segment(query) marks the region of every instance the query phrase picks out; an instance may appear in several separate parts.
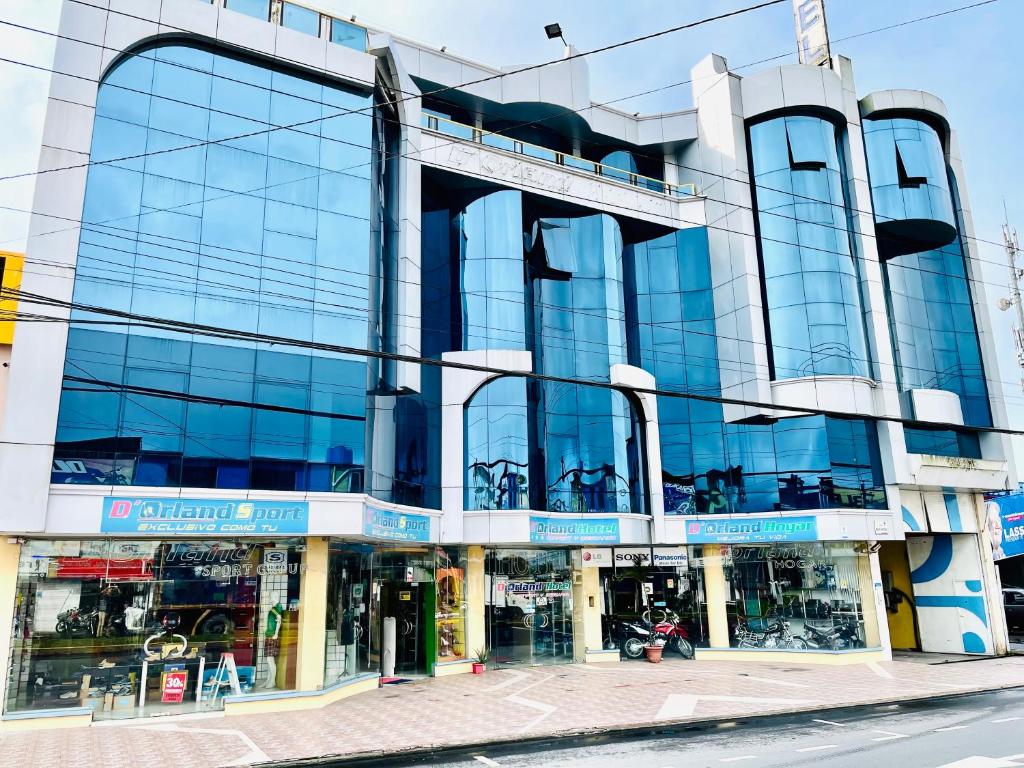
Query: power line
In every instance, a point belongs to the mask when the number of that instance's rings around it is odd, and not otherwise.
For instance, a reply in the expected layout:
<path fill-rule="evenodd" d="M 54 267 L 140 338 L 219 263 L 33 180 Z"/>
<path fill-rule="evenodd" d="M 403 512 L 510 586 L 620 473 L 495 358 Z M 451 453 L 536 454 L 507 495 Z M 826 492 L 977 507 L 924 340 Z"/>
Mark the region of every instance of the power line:
<path fill-rule="evenodd" d="M 574 109 L 567 109 L 549 116 L 511 126 L 501 130 L 486 131 L 485 135 L 507 135 L 505 132 L 546 122 L 561 116 L 578 113 L 591 109 L 596 106 L 603 106 L 625 100 L 690 83 L 693 80 L 685 80 L 680 82 L 662 86 L 642 92 L 595 104 L 590 107 L 578 110 Z M 833 40 L 833 42 L 837 42 L 862 37 L 880 32 L 902 27 L 910 24 L 933 19 L 997 2 L 999 0 L 980 0 L 982 1 L 963 6 L 898 22 Z M 685 170 L 689 170 L 705 176 L 711 176 L 734 181 L 732 177 L 714 172 L 706 169 L 690 167 L 667 159 L 663 156 L 653 156 L 645 154 L 636 147 L 631 147 L 631 153 L 638 157 L 654 160 L 659 163 L 666 163 Z M 845 211 L 858 212 L 872 215 L 878 219 L 878 213 L 849 207 L 845 204 L 841 205 L 809 196 L 802 195 L 788 190 L 775 189 L 764 185 L 759 185 L 762 189 L 786 193 L 797 199 L 805 199 L 809 201 L 841 208 Z M 150 95 L 148 92 L 138 91 L 125 86 L 106 82 L 92 78 L 85 77 L 77 74 L 59 72 L 27 63 L 4 59 L 0 59 L 0 61 L 8 61 L 15 64 L 20 64 L 83 80 L 112 87 Z M 253 86 L 247 82 L 228 77 L 220 73 L 213 73 L 180 63 L 160 60 L 161 64 L 172 66 L 209 75 L 216 78 L 244 84 L 250 87 L 254 87 L 274 93 L 273 89 L 262 86 Z M 120 52 L 101 44 L 77 39 L 38 29 L 0 20 L 0 24 L 8 24 L 23 29 L 79 43 L 101 48 L 105 51 Z M 392 102 L 387 102 L 391 105 L 404 101 L 412 100 L 416 98 L 431 97 L 442 92 L 446 92 L 463 88 L 467 84 L 461 84 L 423 93 L 409 93 L 389 84 L 389 89 L 400 93 L 407 94 L 405 98 Z M 786 53 L 763 59 L 758 61 L 734 67 L 729 71 L 734 71 L 781 58 L 787 57 L 792 54 Z M 967 239 L 1002 247 L 1002 243 L 976 237 L 971 237 Z M 291 125 L 278 125 L 271 123 L 267 123 L 269 131 L 291 128 Z M 290 97 L 306 101 L 319 106 L 323 106 L 321 102 L 311 99 L 288 94 Z M 749 206 L 741 206 L 721 200 L 716 200 L 705 195 L 701 195 L 720 203 L 731 205 L 736 208 L 749 209 Z M 193 106 L 202 106 L 162 96 L 157 96 L 161 99 Z M 161 151 L 184 151 L 198 145 L 188 145 L 181 147 L 171 148 Z M 143 18 L 122 11 L 113 10 L 109 12 L 137 19 Z M 306 121 L 307 124 L 318 121 L 331 120 L 334 116 L 323 116 Z M 129 52 L 122 55 L 126 57 L 146 57 L 146 53 L 133 53 Z M 281 58 L 285 63 L 304 66 L 301 62 L 285 58 Z M 205 143 L 217 143 L 225 141 L 231 141 L 233 137 L 211 140 Z M 544 66 L 566 60 L 560 59 L 533 66 L 538 67 Z M 116 163 L 120 160 L 116 158 L 94 162 L 101 163 Z M 233 113 L 220 111 L 205 107 L 217 112 L 237 117 L 246 117 Z M 488 79 L 507 75 L 516 74 L 517 70 L 492 76 Z M 368 107 L 357 110 L 351 110 L 347 113 L 360 113 L 373 107 Z M 422 126 L 410 126 L 397 120 L 386 118 L 397 124 L 420 128 Z M 582 141 L 591 144 L 598 144 L 600 143 L 583 137 Z M 255 49 L 246 48 L 242 49 L 255 54 L 261 53 Z M 368 163 L 363 163 L 343 170 L 352 170 Z M 868 237 L 876 237 L 872 233 L 863 232 L 859 233 Z M 588 55 L 595 52 L 599 52 L 604 49 L 596 49 L 581 55 Z M 440 99 L 445 102 L 461 109 L 462 107 L 452 102 Z M 409 157 L 400 153 L 395 153 L 392 157 Z M 153 153 L 141 153 L 134 157 L 143 157 Z M 449 146 L 460 143 L 456 141 L 440 146 Z M 367 148 L 363 145 L 352 144 L 352 146 Z M 848 232 L 847 228 L 832 227 Z M 358 82 L 368 83 L 364 81 L 354 78 Z M 80 2 L 80 0 L 68 0 L 72 2 Z M 182 31 L 189 31 L 179 28 L 173 28 Z M 823 224 L 818 224 L 818 226 L 830 226 Z M 621 44 L 629 44 L 628 40 Z M 978 261 L 986 261 L 978 257 Z M 327 171 L 333 173 L 342 171 Z M 481 111 L 481 114 L 489 114 Z M 254 122 L 264 122 L 258 120 Z"/>
<path fill-rule="evenodd" d="M 799 349 L 797 351 L 813 353 L 813 350 L 807 350 Z M 804 247 L 806 248 L 808 246 L 800 246 L 797 244 L 793 244 L 789 243 L 789 245 L 793 245 L 795 247 Z M 901 26 L 904 24 L 909 23 L 911 22 L 903 22 L 903 23 L 896 25 L 892 25 L 895 26 Z M 962 279 L 969 280 L 970 280 L 970 278 L 965 275 Z M 943 14 L 933 14 L 932 17 L 936 15 L 945 15 Z M 987 0 L 987 2 L 994 2 L 994 0 Z M 953 275 L 951 276 L 958 277 L 962 277 L 958 275 Z M 850 255 L 848 254 L 837 254 L 840 255 Z M 952 12 L 954 11 L 950 11 L 948 12 L 944 12 L 947 13 Z M 866 360 L 865 360 L 865 362 L 871 362 Z M 982 4 L 982 5 L 987 3 L 979 3 Z M 973 6 L 967 6 L 970 7 L 975 7 Z M 928 18 L 932 18 L 930 17 L 925 17 Z M 861 33 L 864 34 L 868 34 L 866 33 Z M 318 118 L 321 119 L 325 119 L 323 118 Z M 864 234 L 868 234 L 866 233 L 861 233 Z M 980 4 L 976 4 L 974 5 L 978 5 Z M 839 252 L 835 252 L 833 253 L 837 253 Z M 941 274 L 945 274 L 947 273 L 943 273 Z M 735 362 L 739 362 L 741 361 L 737 361 Z M 780 348 L 782 348 L 781 345 Z M 494 298 L 496 297 L 491 297 Z"/>
<path fill-rule="evenodd" d="M 467 81 L 453 86 L 447 86 L 413 96 L 407 96 L 390 103 L 394 104 L 460 89 L 511 76 L 626 46 L 739 15 L 782 3 L 788 0 L 766 0 L 760 3 L 644 35 L 541 63 L 528 65 L 492 75 Z M 284 129 L 291 129 L 356 112 L 364 112 L 365 108 L 360 110 L 346 110 L 337 114 L 244 133 L 215 140 L 198 142 L 192 145 L 171 150 L 156 150 L 152 153 L 130 155 L 101 162 L 105 165 L 172 151 L 176 151 L 232 141 Z M 0 181 L 83 168 L 100 163 L 90 160 L 88 162 L 0 177 Z M 124 12 L 112 11 L 127 16 L 133 16 Z M 81 0 L 67 0 L 81 4 Z"/>
<path fill-rule="evenodd" d="M 231 293 L 271 296 L 310 305 L 310 312 L 315 311 L 318 316 L 328 316 L 354 320 L 364 320 L 364 316 L 322 311 L 325 306 L 365 312 L 365 307 L 340 304 L 317 298 L 306 298 L 205 280 L 195 279 L 196 283 L 222 288 Z M 671 354 L 660 351 L 653 354 L 659 359 L 676 357 L 693 365 L 694 359 L 707 359 L 713 362 L 705 367 L 728 372 L 744 372 L 743 369 L 734 369 L 722 363 L 733 363 L 748 367 L 759 368 L 757 363 L 716 356 L 710 357 L 688 353 Z M 80 279 L 90 282 L 106 282 L 169 293 L 178 293 L 185 296 L 194 295 L 193 291 L 135 281 L 85 275 L 79 274 Z M 618 317 L 540 302 L 539 307 L 574 315 L 594 317 L 607 322 L 625 322 L 625 316 Z M 804 353 L 810 356 L 833 356 L 827 350 L 788 346 L 777 343 L 772 346 L 779 349 Z M 598 348 L 597 354 L 605 349 L 601 342 L 577 338 L 573 346 L 554 345 L 549 338 L 547 347 L 581 351 L 580 344 L 593 344 Z M 969 373 L 975 366 L 956 365 L 959 373 L 951 371 L 947 375 L 964 375 L 974 378 L 980 378 L 990 383 L 1010 384 L 1002 380 Z M 688 329 L 685 334 L 722 340 L 743 341 L 739 337 Z M 520 300 L 471 292 L 471 294 L 489 301 L 503 301 L 525 308 L 525 299 Z M 479 335 L 500 335 L 507 331 L 471 323 L 463 323 L 465 329 L 480 329 Z M 120 251 L 130 255 L 137 255 L 149 259 L 166 260 L 179 265 L 195 267 L 197 265 L 140 252 Z M 632 324 L 643 327 L 670 327 L 674 324 L 669 321 L 649 321 L 639 320 Z M 449 329 L 422 323 L 418 325 L 399 322 L 403 326 L 445 333 Z M 900 369 L 940 375 L 944 372 L 918 366 L 904 365 Z M 868 357 L 860 357 L 843 350 L 842 357 L 870 365 L 874 362 Z M 242 299 L 215 293 L 199 294 L 231 302 L 246 303 Z M 119 263 L 90 256 L 80 266 L 92 266 L 93 261 L 122 267 Z M 295 307 L 282 304 L 264 303 L 265 308 L 295 310 Z M 151 272 L 160 279 L 166 275 L 150 268 L 136 266 L 133 270 Z M 336 294 L 342 296 L 346 294 L 325 289 L 309 288 L 309 292 Z M 228 271 L 206 266 L 200 269 L 228 273 Z M 398 316 L 416 320 L 415 316 L 400 314 Z M 299 277 L 308 277 L 297 273 L 287 273 Z M 277 280 L 269 280 L 274 283 L 285 283 Z M 106 246 L 106 250 L 120 250 Z"/>
<path fill-rule="evenodd" d="M 39 295 L 29 295 L 29 300 L 36 304 L 66 309 L 73 309 L 120 318 L 138 327 L 149 327 L 167 330 L 181 330 L 217 338 L 240 340 L 318 350 L 378 359 L 532 379 L 541 381 L 619 391 L 624 388 L 608 382 L 587 380 L 541 373 L 510 371 L 504 368 L 341 345 L 337 345 L 172 320 L 88 305 L 83 305 Z M 886 421 L 923 429 L 961 431 L 968 428 L 972 431 L 1014 435 L 1024 435 L 1024 431 L 995 427 L 969 427 L 948 422 L 934 422 L 898 417 L 865 415 L 812 407 L 800 407 L 718 396 L 629 386 L 628 390 L 635 393 L 787 412 L 802 416 L 817 415 L 844 421 Z M 50 317 L 51 321 L 68 323 L 75 322 L 70 318 Z"/>

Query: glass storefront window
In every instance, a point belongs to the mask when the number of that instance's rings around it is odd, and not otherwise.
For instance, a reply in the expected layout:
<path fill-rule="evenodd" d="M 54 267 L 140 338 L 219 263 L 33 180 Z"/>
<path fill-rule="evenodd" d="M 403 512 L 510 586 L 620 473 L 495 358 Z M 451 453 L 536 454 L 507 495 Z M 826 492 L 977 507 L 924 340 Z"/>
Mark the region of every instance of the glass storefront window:
<path fill-rule="evenodd" d="M 208 541 L 35 541 L 25 543 L 19 563 L 15 625 L 6 712 L 89 706 L 97 719 L 221 709 L 225 694 L 295 689 L 299 616 L 299 588 L 304 546 L 292 540 L 254 542 Z"/>
<path fill-rule="evenodd" d="M 790 649 L 845 650 L 865 647 L 863 606 L 860 587 L 861 575 L 868 567 L 866 554 L 858 551 L 853 543 L 812 543 L 803 543 L 723 547 L 722 551 L 727 587 L 727 608 L 731 646 L 752 649 Z"/>
<path fill-rule="evenodd" d="M 487 552 L 485 560 L 486 632 L 492 660 L 496 665 L 565 663 L 573 661 L 573 621 L 572 566 L 569 550 L 500 549 Z"/>
<path fill-rule="evenodd" d="M 435 575 L 436 589 L 436 607 L 435 611 L 437 654 L 437 661 L 441 663 L 465 660 L 471 656 L 470 650 L 466 646 L 466 573 L 467 561 L 465 550 L 452 547 L 436 549 L 437 567 Z"/>
<path fill-rule="evenodd" d="M 461 660 L 467 657 L 465 642 L 465 553 L 458 548 L 427 548 L 383 547 L 340 541 L 331 543 L 329 564 L 326 627 L 325 685 L 329 686 L 352 676 L 367 673 L 430 674 L 433 664 Z M 394 646 L 390 644 L 388 625 L 394 621 Z"/>

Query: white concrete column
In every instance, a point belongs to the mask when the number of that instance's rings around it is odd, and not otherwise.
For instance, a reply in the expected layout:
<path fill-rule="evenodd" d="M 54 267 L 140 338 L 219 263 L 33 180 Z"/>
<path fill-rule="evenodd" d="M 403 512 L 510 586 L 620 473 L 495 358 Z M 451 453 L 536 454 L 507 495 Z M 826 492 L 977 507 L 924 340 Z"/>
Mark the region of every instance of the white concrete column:
<path fill-rule="evenodd" d="M 442 368 L 441 501 L 442 512 L 440 534 L 440 542 L 461 542 L 463 538 L 464 489 L 465 475 L 464 417 L 466 405 L 479 388 L 489 381 L 501 376 L 532 372 L 532 354 L 526 351 L 506 350 L 481 350 L 443 353 L 442 360 L 484 367 L 490 370 L 481 371 L 447 367 Z"/>
<path fill-rule="evenodd" d="M 644 434 L 644 452 L 647 470 L 645 480 L 652 521 L 651 539 L 653 543 L 666 543 L 662 465 L 660 447 L 660 431 L 657 406 L 657 396 L 644 392 L 637 392 L 635 389 L 656 390 L 656 381 L 654 376 L 645 370 L 630 365 L 616 364 L 610 368 L 610 380 L 612 384 L 630 390 L 639 401 Z"/>

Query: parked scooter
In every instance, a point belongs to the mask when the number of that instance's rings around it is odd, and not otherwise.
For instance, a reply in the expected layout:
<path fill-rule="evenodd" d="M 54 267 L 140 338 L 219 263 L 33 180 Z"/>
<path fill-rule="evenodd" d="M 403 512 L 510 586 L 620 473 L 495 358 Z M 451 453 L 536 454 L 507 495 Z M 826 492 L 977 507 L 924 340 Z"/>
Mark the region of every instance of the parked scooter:
<path fill-rule="evenodd" d="M 664 640 L 665 648 L 677 651 L 684 659 L 694 659 L 694 648 L 688 637 L 688 629 L 675 612 L 667 611 L 665 619 L 654 625 L 653 630 L 656 638 Z"/>
<path fill-rule="evenodd" d="M 68 638 L 78 636 L 94 636 L 98 620 L 98 615 L 97 611 L 82 612 L 78 607 L 68 609 L 57 614 L 55 630 L 61 635 Z"/>
<path fill-rule="evenodd" d="M 815 627 L 809 624 L 805 624 L 803 639 L 809 647 L 816 649 L 833 650 L 842 650 L 865 647 L 860 637 L 858 625 L 852 621 L 844 621 L 830 627 L 824 628 Z"/>

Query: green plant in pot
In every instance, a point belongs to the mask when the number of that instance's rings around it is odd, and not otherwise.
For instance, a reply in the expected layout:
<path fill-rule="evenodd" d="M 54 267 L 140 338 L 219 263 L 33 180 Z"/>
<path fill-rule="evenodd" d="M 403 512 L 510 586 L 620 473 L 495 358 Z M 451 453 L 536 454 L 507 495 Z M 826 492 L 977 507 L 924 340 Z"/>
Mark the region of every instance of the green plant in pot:
<path fill-rule="evenodd" d="M 485 647 L 481 647 L 475 650 L 475 660 L 472 664 L 472 670 L 473 674 L 483 674 L 489 659 L 489 650 Z"/>

